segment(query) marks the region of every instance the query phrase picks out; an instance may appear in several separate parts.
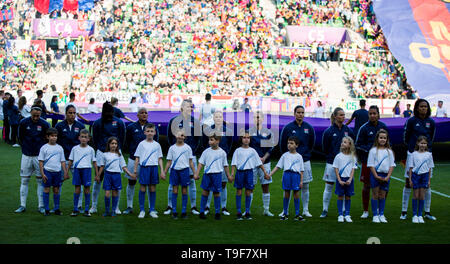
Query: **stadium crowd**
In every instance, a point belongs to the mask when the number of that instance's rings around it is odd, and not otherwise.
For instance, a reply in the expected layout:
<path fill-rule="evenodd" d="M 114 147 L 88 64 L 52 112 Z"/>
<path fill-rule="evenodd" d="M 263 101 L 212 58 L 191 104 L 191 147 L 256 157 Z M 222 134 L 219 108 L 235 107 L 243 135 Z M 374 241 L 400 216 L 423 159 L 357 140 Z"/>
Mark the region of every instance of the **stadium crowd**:
<path fill-rule="evenodd" d="M 124 0 L 120 1 L 96 1 L 95 7 L 87 12 L 71 13 L 59 10 L 47 15 L 37 13 L 31 1 L 6 2 L 3 8 L 16 5 L 20 19 L 18 28 L 4 20 L 0 36 L 0 66 L 2 70 L 0 78 L 4 81 L 6 90 L 31 89 L 37 85 L 40 74 L 54 69 L 71 72 L 71 83 L 61 89 L 64 93 L 88 91 L 115 91 L 126 90 L 165 94 L 175 93 L 192 94 L 209 92 L 215 95 L 286 95 L 316 97 L 327 96 L 320 85 L 316 64 L 301 64 L 300 57 L 282 57 L 277 50 L 283 43 L 284 24 L 302 24 L 291 12 L 298 12 L 297 17 L 304 17 L 307 9 L 309 23 L 319 24 L 325 21 L 334 25 L 337 21 L 367 36 L 372 47 L 384 47 L 385 43 L 374 16 L 371 1 L 278 1 L 277 20 L 278 28 L 274 27 L 263 15 L 262 9 L 257 0 L 229 1 L 142 1 L 136 2 Z M 363 70 L 354 71 L 348 74 L 348 81 L 351 94 L 357 97 L 414 98 L 414 92 L 407 84 L 403 73 L 395 68 L 393 74 L 389 64 L 395 60 L 389 52 L 380 56 L 373 52 L 366 57 L 355 60 L 363 66 L 356 67 L 374 66 L 383 67 L 368 79 L 367 72 Z M 14 56 L 6 52 L 6 39 L 32 39 L 31 19 L 48 17 L 53 18 L 91 19 L 97 21 L 95 34 L 87 38 L 74 39 L 59 37 L 55 49 L 49 48 L 45 51 L 23 51 Z M 310 61 L 317 62 L 340 61 L 340 49 L 355 46 L 348 43 L 340 45 L 331 45 L 320 43 L 311 43 Z M 375 80 L 380 89 L 373 91 L 365 84 L 370 82 L 372 86 Z M 85 42 L 96 43 L 92 49 L 85 46 Z M 335 15 L 321 16 L 326 10 Z M 383 44 L 378 45 L 376 39 L 383 39 Z M 49 87 L 37 87 L 45 90 Z M 285 22 L 281 23 L 280 16 Z M 388 70 L 390 74 L 383 74 Z"/>

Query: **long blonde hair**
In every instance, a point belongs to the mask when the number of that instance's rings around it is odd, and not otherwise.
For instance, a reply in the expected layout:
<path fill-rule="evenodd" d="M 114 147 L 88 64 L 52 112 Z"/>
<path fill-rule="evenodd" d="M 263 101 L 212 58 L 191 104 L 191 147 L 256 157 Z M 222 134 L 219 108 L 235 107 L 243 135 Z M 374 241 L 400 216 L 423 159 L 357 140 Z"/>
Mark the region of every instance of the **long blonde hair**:
<path fill-rule="evenodd" d="M 349 147 L 348 149 L 344 148 L 341 145 L 340 151 L 345 154 L 347 155 L 350 154 L 355 160 L 355 161 L 357 160 L 356 155 L 356 150 L 354 142 L 352 138 L 348 136 L 344 136 L 341 142 L 342 142 L 346 139 L 347 139 L 349 143 Z"/>

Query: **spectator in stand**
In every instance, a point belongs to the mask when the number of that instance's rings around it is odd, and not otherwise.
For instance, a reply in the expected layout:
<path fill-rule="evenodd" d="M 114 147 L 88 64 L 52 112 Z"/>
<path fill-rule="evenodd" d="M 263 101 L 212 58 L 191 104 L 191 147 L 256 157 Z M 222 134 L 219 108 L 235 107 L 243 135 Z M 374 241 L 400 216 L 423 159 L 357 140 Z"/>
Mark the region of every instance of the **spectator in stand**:
<path fill-rule="evenodd" d="M 51 107 L 51 113 L 54 114 L 60 114 L 58 104 L 57 106 L 57 102 L 58 96 L 54 95 L 55 96 L 52 96 L 50 107 Z M 58 121 L 58 119 L 56 118 L 52 118 L 52 127 L 56 127 L 55 126 Z"/>
<path fill-rule="evenodd" d="M 403 116 L 404 118 L 408 118 L 411 117 L 411 116 L 413 112 L 410 108 L 411 106 L 412 105 L 408 103 L 407 105 L 407 109 L 405 111 L 404 109 Z"/>
<path fill-rule="evenodd" d="M 445 108 L 443 108 L 443 101 L 441 100 L 438 101 L 438 106 L 436 110 L 436 117 L 447 117 L 447 112 Z"/>
<path fill-rule="evenodd" d="M 397 101 L 392 111 L 393 113 L 393 117 L 400 117 L 400 101 Z"/>
<path fill-rule="evenodd" d="M 369 114 L 367 110 L 365 108 L 366 104 L 366 100 L 362 99 L 359 104 L 360 104 L 360 109 L 354 111 L 351 117 L 346 123 L 347 127 L 355 118 L 355 125 L 353 129 L 354 134 L 357 135 L 360 127 L 364 124 L 369 120 Z"/>
<path fill-rule="evenodd" d="M 248 102 L 248 98 L 244 98 L 244 102 L 243 103 L 240 107 L 241 111 L 247 112 L 247 113 L 251 111 L 251 109 L 252 109 L 250 104 Z"/>
<path fill-rule="evenodd" d="M 97 113 L 99 112 L 98 108 L 95 104 L 95 99 L 93 98 L 91 98 L 88 105 L 88 112 L 91 113 Z"/>

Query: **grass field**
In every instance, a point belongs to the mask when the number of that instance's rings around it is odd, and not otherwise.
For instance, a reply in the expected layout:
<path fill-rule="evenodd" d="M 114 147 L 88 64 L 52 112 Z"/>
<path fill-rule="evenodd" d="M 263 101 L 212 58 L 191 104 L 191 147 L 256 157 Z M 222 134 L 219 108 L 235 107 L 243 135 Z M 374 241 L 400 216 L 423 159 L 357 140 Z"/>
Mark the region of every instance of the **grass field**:
<path fill-rule="evenodd" d="M 321 161 L 312 161 L 313 181 L 310 185 L 310 201 L 309 208 L 313 217 L 304 222 L 293 221 L 291 217 L 288 221 L 280 221 L 278 217 L 266 217 L 261 215 L 263 211 L 260 187 L 255 188 L 252 210 L 253 220 L 247 221 L 235 221 L 235 189 L 228 183 L 228 207 L 233 215 L 224 217 L 218 222 L 209 215 L 207 220 L 201 220 L 196 216 L 189 214 L 189 218 L 174 220 L 162 214 L 167 205 L 167 191 L 168 181 L 163 181 L 157 187 L 157 195 L 156 208 L 161 216 L 157 219 L 147 218 L 137 219 L 138 201 L 138 188 L 135 188 L 134 208 L 135 212 L 131 215 L 121 215 L 115 218 L 103 218 L 100 214 L 104 212 L 104 191 L 99 195 L 99 214 L 89 218 L 81 216 L 70 217 L 73 201 L 73 187 L 70 180 L 65 182 L 62 188 L 61 207 L 64 215 L 44 217 L 37 212 L 36 182 L 34 177 L 30 182 L 26 213 L 16 215 L 13 211 L 19 207 L 20 169 L 21 148 L 13 148 L 1 142 L 0 147 L 0 196 L 2 201 L 0 205 L 1 236 L 0 243 L 38 243 L 64 244 L 69 237 L 78 237 L 82 244 L 115 243 L 119 244 L 130 243 L 186 243 L 275 244 L 283 243 L 302 244 L 364 244 L 369 237 L 378 237 L 383 244 L 432 243 L 448 243 L 450 239 L 450 213 L 449 206 L 450 198 L 432 194 L 432 213 L 437 217 L 437 221 L 428 220 L 425 224 L 412 224 L 411 219 L 411 204 L 409 208 L 408 220 L 399 220 L 403 181 L 392 180 L 385 213 L 389 224 L 373 224 L 370 219 L 359 219 L 362 212 L 361 193 L 362 184 L 355 180 L 355 195 L 352 199 L 351 212 L 354 223 L 337 223 L 336 195 L 332 197 L 328 217 L 324 219 L 319 218 L 322 208 L 322 197 L 324 185 L 322 178 L 325 164 Z M 450 196 L 450 163 L 438 162 L 432 180 L 432 189 Z M 271 187 L 271 211 L 276 215 L 282 211 L 281 171 L 275 174 Z M 121 211 L 126 208 L 126 179 L 122 178 L 123 189 L 120 204 Z M 403 180 L 403 168 L 398 164 L 393 176 Z M 201 194 L 200 181 L 197 181 L 197 207 L 199 207 Z M 290 215 L 294 214 L 293 204 L 291 200 Z M 182 205 L 179 197 L 178 206 Z M 51 205 L 54 201 L 50 195 Z M 355 175 L 360 175 L 358 170 Z"/>

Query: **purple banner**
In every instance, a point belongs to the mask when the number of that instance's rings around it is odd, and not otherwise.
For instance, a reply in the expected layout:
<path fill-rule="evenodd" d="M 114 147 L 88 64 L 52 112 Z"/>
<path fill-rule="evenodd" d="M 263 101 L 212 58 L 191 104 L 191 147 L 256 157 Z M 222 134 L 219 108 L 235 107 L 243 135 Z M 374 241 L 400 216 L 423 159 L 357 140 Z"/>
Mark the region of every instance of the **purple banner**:
<path fill-rule="evenodd" d="M 347 37 L 347 33 L 345 28 L 324 27 L 304 26 L 287 26 L 287 32 L 288 44 L 293 43 L 311 43 L 315 41 L 318 42 L 333 44 L 340 44 L 346 41 L 350 37 Z"/>
<path fill-rule="evenodd" d="M 95 22 L 90 20 L 71 20 L 49 19 L 33 19 L 33 32 L 36 37 L 58 37 L 60 32 L 64 38 L 65 37 L 69 36 L 73 38 L 76 38 L 80 36 L 91 36 L 94 32 L 94 28 Z"/>

